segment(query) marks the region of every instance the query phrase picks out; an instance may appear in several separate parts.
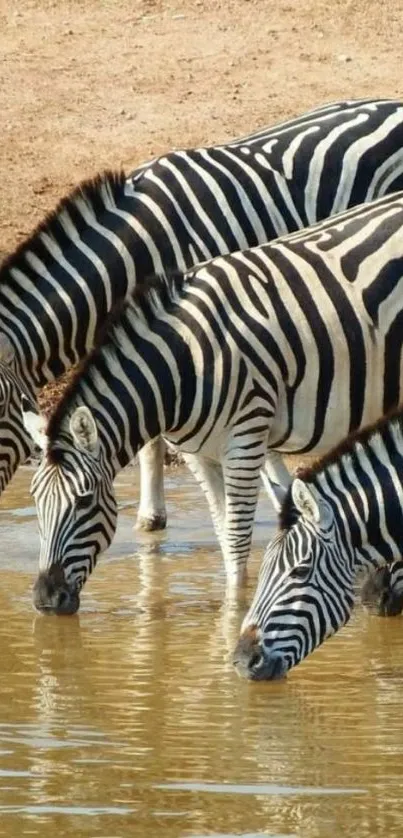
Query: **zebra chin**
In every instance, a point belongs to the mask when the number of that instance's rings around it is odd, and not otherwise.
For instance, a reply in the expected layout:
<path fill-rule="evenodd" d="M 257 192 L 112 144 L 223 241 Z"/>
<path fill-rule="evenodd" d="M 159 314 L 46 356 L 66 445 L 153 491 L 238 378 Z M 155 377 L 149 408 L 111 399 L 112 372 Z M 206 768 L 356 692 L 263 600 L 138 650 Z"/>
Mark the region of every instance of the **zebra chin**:
<path fill-rule="evenodd" d="M 40 573 L 33 587 L 33 603 L 36 610 L 43 614 L 49 615 L 68 616 L 75 614 L 78 610 L 80 605 L 80 599 L 78 589 L 68 584 L 66 580 L 63 568 L 58 564 L 54 564 L 47 570 Z"/>

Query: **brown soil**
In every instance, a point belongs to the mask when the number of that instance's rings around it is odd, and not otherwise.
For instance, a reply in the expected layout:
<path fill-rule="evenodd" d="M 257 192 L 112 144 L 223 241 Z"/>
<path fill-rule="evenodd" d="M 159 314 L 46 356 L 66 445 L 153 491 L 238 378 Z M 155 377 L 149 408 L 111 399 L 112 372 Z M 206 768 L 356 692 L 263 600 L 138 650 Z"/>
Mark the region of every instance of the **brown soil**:
<path fill-rule="evenodd" d="M 104 168 L 131 168 L 157 154 L 175 147 L 214 143 L 240 135 L 331 100 L 367 96 L 402 96 L 400 57 L 402 44 L 403 0 L 262 0 L 38 0 L 0 0 L 0 40 L 1 152 L 2 199 L 0 207 L 0 256 L 12 250 L 64 193 L 82 179 Z M 43 394 L 42 405 L 48 409 L 64 384 L 59 384 Z"/>

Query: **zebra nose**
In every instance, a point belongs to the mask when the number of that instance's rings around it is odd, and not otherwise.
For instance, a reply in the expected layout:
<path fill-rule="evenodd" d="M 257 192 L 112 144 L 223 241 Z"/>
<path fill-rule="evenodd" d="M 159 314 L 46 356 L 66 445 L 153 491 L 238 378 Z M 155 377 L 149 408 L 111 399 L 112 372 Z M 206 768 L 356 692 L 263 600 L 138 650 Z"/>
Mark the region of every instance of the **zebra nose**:
<path fill-rule="evenodd" d="M 77 612 L 80 604 L 79 595 L 77 591 L 69 587 L 66 581 L 63 569 L 59 566 L 55 565 L 48 570 L 39 574 L 33 588 L 33 602 L 35 609 L 44 614 L 61 615 L 71 615 Z"/>
<path fill-rule="evenodd" d="M 391 567 L 383 566 L 370 573 L 364 583 L 361 590 L 361 599 L 364 606 L 369 610 L 383 617 L 397 616 L 401 614 L 403 609 L 403 595 L 402 588 L 403 562 L 400 560 L 394 563 Z"/>
<path fill-rule="evenodd" d="M 251 679 L 255 679 L 260 676 L 257 674 L 264 663 L 264 656 L 258 642 L 258 629 L 254 625 L 246 629 L 242 634 L 239 640 L 233 656 L 233 663 L 238 673 L 242 676 Z"/>
<path fill-rule="evenodd" d="M 273 651 L 268 654 L 264 652 L 260 643 L 260 631 L 254 626 L 246 629 L 241 635 L 233 656 L 233 663 L 237 671 L 240 676 L 250 680 L 273 680 L 281 678 L 285 675 L 288 667 L 284 658 L 280 652 Z"/>
<path fill-rule="evenodd" d="M 397 595 L 391 590 L 387 590 L 382 593 L 378 610 L 378 616 L 398 616 L 402 613 L 403 607 L 403 599 L 401 595 Z"/>
<path fill-rule="evenodd" d="M 389 567 L 389 578 L 381 599 L 381 603 L 378 612 L 379 616 L 397 616 L 401 614 L 403 609 L 403 561 L 399 559 L 391 563 Z"/>

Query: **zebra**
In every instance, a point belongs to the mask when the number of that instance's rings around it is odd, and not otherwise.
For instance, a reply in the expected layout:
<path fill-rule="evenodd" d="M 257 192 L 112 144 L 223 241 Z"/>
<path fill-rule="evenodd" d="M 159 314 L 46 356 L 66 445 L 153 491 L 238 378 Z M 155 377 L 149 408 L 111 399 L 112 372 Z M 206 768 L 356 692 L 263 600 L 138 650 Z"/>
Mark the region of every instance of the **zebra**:
<path fill-rule="evenodd" d="M 397 560 L 389 564 L 378 565 L 375 569 L 368 573 L 360 589 L 360 598 L 361 602 L 367 610 L 380 616 L 399 616 L 403 610 L 403 560 Z"/>
<path fill-rule="evenodd" d="M 121 310 L 119 306 L 96 349 L 86 360 L 46 427 L 34 407 L 24 401 L 24 425 L 45 454 L 31 485 L 39 518 L 41 540 L 40 577 L 34 592 L 35 605 L 44 611 L 77 610 L 81 588 L 93 569 L 99 554 L 111 543 L 116 525 L 116 505 L 112 480 L 146 442 L 160 434 L 180 450 L 206 495 L 225 565 L 230 593 L 242 585 L 250 546 L 261 471 L 278 482 L 279 496 L 287 490 L 291 478 L 282 466 L 282 453 L 325 453 L 337 439 L 375 419 L 398 402 L 402 391 L 403 245 L 403 191 L 360 206 L 306 229 L 252 249 L 213 259 L 185 274 L 162 275 L 138 287 L 131 301 Z"/>
<path fill-rule="evenodd" d="M 357 433 L 351 435 L 293 481 L 284 500 L 279 519 L 279 532 L 268 546 L 261 568 L 254 598 L 242 625 L 240 638 L 234 653 L 233 661 L 239 674 L 252 680 L 269 680 L 282 677 L 348 621 L 354 605 L 354 589 L 357 572 L 364 568 L 375 568 L 376 582 L 373 573 L 367 599 L 377 602 L 380 613 L 395 614 L 401 612 L 403 593 L 403 423 L 403 412 L 400 408 Z"/>
<path fill-rule="evenodd" d="M 97 332 L 110 309 L 148 275 L 165 270 L 185 270 L 212 257 L 262 243 L 357 204 L 403 188 L 403 102 L 378 99 L 334 103 L 224 145 L 171 152 L 138 168 L 131 176 L 111 172 L 82 183 L 66 197 L 0 267 L 0 492 L 4 489 L 19 464 L 25 461 L 32 447 L 21 420 L 20 392 L 35 401 L 38 390 L 81 360 L 92 349 Z M 137 525 L 145 530 L 163 528 L 167 522 L 163 488 L 163 444 L 158 438 L 140 451 L 141 486 Z M 271 483 L 265 485 L 272 495 Z"/>

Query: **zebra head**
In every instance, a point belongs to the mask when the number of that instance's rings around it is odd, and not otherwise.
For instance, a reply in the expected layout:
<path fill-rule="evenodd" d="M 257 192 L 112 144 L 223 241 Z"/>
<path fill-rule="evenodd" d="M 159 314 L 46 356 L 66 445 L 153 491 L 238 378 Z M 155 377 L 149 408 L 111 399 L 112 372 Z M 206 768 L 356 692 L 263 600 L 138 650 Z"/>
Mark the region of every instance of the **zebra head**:
<path fill-rule="evenodd" d="M 401 614 L 403 609 L 403 561 L 401 559 L 393 561 L 388 565 L 383 565 L 371 570 L 364 582 L 361 589 L 361 599 L 362 603 L 369 611 L 381 616 L 397 616 Z"/>
<path fill-rule="evenodd" d="M 281 531 L 269 545 L 263 561 L 253 602 L 244 620 L 233 660 L 239 674 L 253 680 L 270 680 L 282 677 L 349 620 L 354 603 L 355 559 L 352 549 L 340 536 L 331 505 L 320 497 L 315 488 L 296 478 L 290 486 L 293 515 L 288 528 Z"/>
<path fill-rule="evenodd" d="M 45 614 L 73 614 L 78 610 L 80 602 L 80 591 L 95 565 L 99 554 L 105 550 L 111 542 L 116 528 L 117 506 L 113 488 L 113 476 L 105 464 L 98 438 L 97 426 L 90 410 L 84 406 L 77 407 L 70 417 L 67 430 L 60 433 L 57 442 L 49 446 L 43 419 L 27 400 L 23 400 L 24 425 L 45 454 L 32 481 L 31 490 L 35 500 L 39 523 L 40 545 L 39 574 L 33 588 L 33 599 L 36 609 Z"/>
<path fill-rule="evenodd" d="M 24 462 L 33 453 L 34 447 L 31 437 L 25 429 L 21 420 L 21 413 L 22 383 L 16 366 L 14 349 L 9 339 L 5 334 L 0 332 L 0 493 L 2 492 L 14 474 L 19 464 Z"/>

